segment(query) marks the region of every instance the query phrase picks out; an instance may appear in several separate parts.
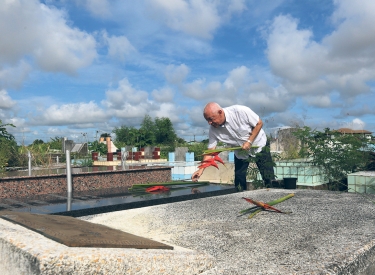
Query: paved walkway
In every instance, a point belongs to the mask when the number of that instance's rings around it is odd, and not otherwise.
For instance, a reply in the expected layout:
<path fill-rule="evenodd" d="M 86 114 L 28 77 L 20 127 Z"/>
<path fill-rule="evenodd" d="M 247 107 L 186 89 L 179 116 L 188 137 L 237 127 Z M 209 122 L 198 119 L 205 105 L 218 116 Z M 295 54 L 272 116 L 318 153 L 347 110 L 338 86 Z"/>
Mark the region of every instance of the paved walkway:
<path fill-rule="evenodd" d="M 251 206 L 240 197 L 248 197 L 267 202 L 287 195 L 293 190 L 277 189 L 265 189 L 181 202 L 83 217 L 81 219 L 110 226 L 134 234 L 172 245 L 177 250 L 191 249 L 213 256 L 216 262 L 215 267 L 201 274 L 207 275 L 222 274 L 366 274 L 375 274 L 375 205 L 360 194 L 294 189 L 296 196 L 276 206 L 281 210 L 292 211 L 292 214 L 281 214 L 265 211 L 250 219 L 245 216 L 238 217 L 238 212 Z M 375 201 L 374 195 L 371 200 Z"/>

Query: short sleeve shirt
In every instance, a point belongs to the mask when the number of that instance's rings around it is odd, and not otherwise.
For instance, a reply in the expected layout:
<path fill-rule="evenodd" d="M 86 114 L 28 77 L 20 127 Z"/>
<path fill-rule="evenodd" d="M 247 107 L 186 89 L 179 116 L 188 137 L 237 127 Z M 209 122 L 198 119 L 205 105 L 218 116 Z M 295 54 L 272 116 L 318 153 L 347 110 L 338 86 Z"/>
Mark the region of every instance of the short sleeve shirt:
<path fill-rule="evenodd" d="M 216 128 L 212 126 L 209 127 L 209 141 L 208 148 L 216 147 L 218 141 L 223 142 L 233 147 L 242 146 L 244 142 L 246 142 L 256 124 L 257 124 L 259 120 L 259 116 L 249 108 L 245 106 L 239 105 L 234 105 L 229 107 L 223 108 L 226 117 L 226 121 L 223 125 Z M 267 140 L 266 134 L 262 128 L 259 133 L 255 139 L 253 143 L 254 146 L 258 146 L 260 147 L 254 151 L 259 153 L 266 144 Z M 240 151 L 235 151 L 236 157 L 240 159 L 246 159 L 250 155 L 252 150 L 250 150 L 248 155 L 244 154 L 240 154 Z"/>

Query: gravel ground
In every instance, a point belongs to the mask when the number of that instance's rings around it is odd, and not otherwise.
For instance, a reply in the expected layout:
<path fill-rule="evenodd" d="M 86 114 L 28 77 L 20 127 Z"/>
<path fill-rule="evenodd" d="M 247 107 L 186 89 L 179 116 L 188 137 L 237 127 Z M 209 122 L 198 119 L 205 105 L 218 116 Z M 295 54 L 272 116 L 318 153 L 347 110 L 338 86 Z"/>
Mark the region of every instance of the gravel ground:
<path fill-rule="evenodd" d="M 364 196 L 359 194 L 311 190 L 262 189 L 220 196 L 142 208 L 82 217 L 81 219 L 101 224 L 172 245 L 177 250 L 190 249 L 207 253 L 216 259 L 216 265 L 214 269 L 204 272 L 204 275 L 229 274 L 372 274 L 375 269 L 375 205 Z M 247 215 L 238 217 L 238 212 L 251 206 L 241 197 L 247 197 L 266 202 L 285 196 L 292 192 L 296 193 L 294 197 L 275 206 L 283 211 L 292 211 L 292 214 L 283 214 L 267 211 L 262 212 L 249 220 Z M 375 201 L 375 196 L 371 196 L 372 201 Z"/>

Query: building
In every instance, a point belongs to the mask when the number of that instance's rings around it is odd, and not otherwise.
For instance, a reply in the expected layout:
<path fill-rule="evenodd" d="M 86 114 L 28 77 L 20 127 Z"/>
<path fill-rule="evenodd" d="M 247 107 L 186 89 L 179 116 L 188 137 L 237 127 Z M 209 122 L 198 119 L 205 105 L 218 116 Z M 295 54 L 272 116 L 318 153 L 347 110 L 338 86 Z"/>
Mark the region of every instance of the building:
<path fill-rule="evenodd" d="M 341 128 L 337 130 L 334 131 L 344 134 L 361 135 L 370 139 L 372 138 L 372 132 L 365 130 L 353 130 L 349 128 Z"/>

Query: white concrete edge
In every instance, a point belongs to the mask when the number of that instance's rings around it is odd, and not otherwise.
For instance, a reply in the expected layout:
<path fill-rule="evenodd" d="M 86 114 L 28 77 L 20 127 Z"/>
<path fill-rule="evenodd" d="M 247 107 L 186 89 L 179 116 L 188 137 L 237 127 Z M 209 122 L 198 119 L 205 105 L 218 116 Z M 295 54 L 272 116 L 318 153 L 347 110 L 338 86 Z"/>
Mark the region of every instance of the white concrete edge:
<path fill-rule="evenodd" d="M 170 250 L 148 249 L 98 248 L 82 248 L 68 247 L 43 236 L 22 226 L 12 223 L 0 218 L 0 268 L 2 275 L 25 274 L 110 274 L 190 274 L 199 274 L 214 267 L 215 261 L 213 257 L 204 253 L 185 249 Z"/>

